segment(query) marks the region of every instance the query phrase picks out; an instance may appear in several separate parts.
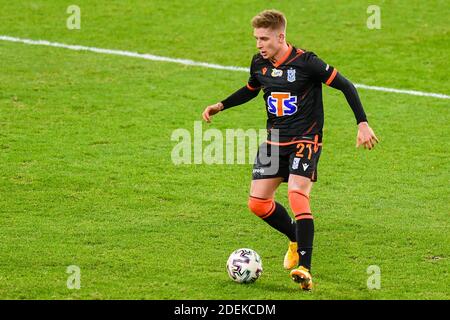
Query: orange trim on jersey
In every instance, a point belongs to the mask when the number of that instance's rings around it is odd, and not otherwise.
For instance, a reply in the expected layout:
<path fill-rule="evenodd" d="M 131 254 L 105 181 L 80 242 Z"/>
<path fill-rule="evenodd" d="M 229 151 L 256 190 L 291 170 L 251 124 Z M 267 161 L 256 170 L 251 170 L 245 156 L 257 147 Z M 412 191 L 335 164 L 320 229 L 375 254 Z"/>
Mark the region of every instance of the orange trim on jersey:
<path fill-rule="evenodd" d="M 275 68 L 279 67 L 281 64 L 285 62 L 292 52 L 292 47 L 289 43 L 288 45 L 289 49 L 287 51 L 284 55 L 284 56 L 279 59 L 275 64 L 273 64 Z"/>
<path fill-rule="evenodd" d="M 310 92 L 314 85 L 313 85 L 309 87 L 301 97 L 300 100 L 303 100 L 306 95 Z"/>
<path fill-rule="evenodd" d="M 337 69 L 333 69 L 333 72 L 332 73 L 326 82 L 326 85 L 330 85 L 331 83 L 334 79 L 337 73 Z"/>
<path fill-rule="evenodd" d="M 278 142 L 275 142 L 267 140 L 266 143 L 274 145 L 282 146 L 286 146 L 289 145 L 303 142 L 304 143 L 317 144 L 318 146 L 322 146 L 322 143 L 316 143 L 315 141 L 307 140 L 296 140 L 282 143 Z"/>
<path fill-rule="evenodd" d="M 246 85 L 249 90 L 254 91 L 261 89 L 259 88 L 261 87 L 256 88 L 252 87 L 247 83 L 247 85 Z"/>
<path fill-rule="evenodd" d="M 304 53 L 304 51 L 300 49 L 297 49 L 297 55 L 286 63 L 287 64 L 291 63 L 293 61 L 299 57 Z"/>
<path fill-rule="evenodd" d="M 318 122 L 314 122 L 310 128 L 304 133 L 305 135 L 310 133 L 314 127 L 317 123 Z"/>

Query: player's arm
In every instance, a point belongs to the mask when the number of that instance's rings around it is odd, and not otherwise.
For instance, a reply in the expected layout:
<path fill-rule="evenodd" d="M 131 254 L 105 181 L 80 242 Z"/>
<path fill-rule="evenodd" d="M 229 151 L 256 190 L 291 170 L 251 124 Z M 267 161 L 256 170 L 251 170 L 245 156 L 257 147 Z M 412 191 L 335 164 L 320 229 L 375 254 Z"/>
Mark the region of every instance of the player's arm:
<path fill-rule="evenodd" d="M 356 148 L 362 145 L 370 150 L 374 147 L 378 140 L 373 131 L 370 127 L 357 91 L 354 85 L 347 79 L 343 76 L 333 67 L 325 63 L 312 52 L 308 52 L 305 57 L 305 65 L 313 78 L 326 84 L 343 92 L 355 116 L 357 122 L 358 128 L 356 143 Z"/>
<path fill-rule="evenodd" d="M 219 112 L 245 103 L 256 97 L 259 93 L 261 86 L 253 71 L 254 57 L 251 63 L 250 72 L 250 76 L 247 85 L 241 88 L 222 101 L 212 105 L 206 107 L 202 114 L 202 118 L 207 122 L 211 122 L 211 117 Z"/>
<path fill-rule="evenodd" d="M 339 90 L 345 95 L 346 99 L 354 114 L 358 127 L 358 132 L 356 142 L 356 147 L 362 145 L 370 150 L 374 147 L 378 140 L 373 131 L 368 124 L 367 118 L 365 113 L 357 91 L 355 87 L 352 82 L 347 79 L 337 71 L 335 76 L 329 84 L 330 86 Z"/>
<path fill-rule="evenodd" d="M 207 122 L 211 122 L 211 116 L 223 110 L 246 103 L 257 96 L 261 88 L 253 88 L 248 84 L 241 88 L 222 101 L 212 105 L 206 107 L 202 115 L 203 119 Z"/>

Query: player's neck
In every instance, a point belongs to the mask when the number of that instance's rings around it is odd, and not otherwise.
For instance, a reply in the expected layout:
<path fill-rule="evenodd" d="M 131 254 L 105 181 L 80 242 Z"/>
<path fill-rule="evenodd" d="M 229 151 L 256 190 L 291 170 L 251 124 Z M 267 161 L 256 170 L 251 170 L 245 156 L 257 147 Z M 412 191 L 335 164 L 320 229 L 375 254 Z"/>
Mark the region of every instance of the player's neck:
<path fill-rule="evenodd" d="M 270 59 L 272 63 L 276 63 L 278 61 L 283 57 L 285 56 L 289 49 L 290 48 L 288 44 L 285 42 L 275 55 Z"/>

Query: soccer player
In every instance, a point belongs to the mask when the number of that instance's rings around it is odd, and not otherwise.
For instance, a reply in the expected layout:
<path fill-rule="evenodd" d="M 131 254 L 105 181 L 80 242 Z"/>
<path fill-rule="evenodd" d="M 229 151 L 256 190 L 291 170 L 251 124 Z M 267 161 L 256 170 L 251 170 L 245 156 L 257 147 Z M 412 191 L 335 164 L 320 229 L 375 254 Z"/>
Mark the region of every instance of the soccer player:
<path fill-rule="evenodd" d="M 247 102 L 256 97 L 263 90 L 267 117 L 268 140 L 260 146 L 254 163 L 248 206 L 251 211 L 274 228 L 287 236 L 290 242 L 284 260 L 284 269 L 291 269 L 290 276 L 304 290 L 310 290 L 313 285 L 311 273 L 311 262 L 314 233 L 314 225 L 309 198 L 313 182 L 317 181 L 317 168 L 322 146 L 322 131 L 324 120 L 322 94 L 322 83 L 342 91 L 355 116 L 358 128 L 356 140 L 356 147 L 362 146 L 366 149 L 373 149 L 378 140 L 368 122 L 357 92 L 354 85 L 332 66 L 324 62 L 315 53 L 295 47 L 286 41 L 286 18 L 281 12 L 274 10 L 265 10 L 252 19 L 253 32 L 259 52 L 252 57 L 248 83 L 224 100 L 206 107 L 202 115 L 205 121 L 210 122 L 213 115 L 230 108 Z M 288 182 L 288 202 L 296 220 L 293 220 L 283 206 L 274 200 L 275 191 L 282 182 Z M 279 164 L 273 171 L 271 166 L 274 162 Z M 269 158 L 270 162 L 264 161 Z"/>

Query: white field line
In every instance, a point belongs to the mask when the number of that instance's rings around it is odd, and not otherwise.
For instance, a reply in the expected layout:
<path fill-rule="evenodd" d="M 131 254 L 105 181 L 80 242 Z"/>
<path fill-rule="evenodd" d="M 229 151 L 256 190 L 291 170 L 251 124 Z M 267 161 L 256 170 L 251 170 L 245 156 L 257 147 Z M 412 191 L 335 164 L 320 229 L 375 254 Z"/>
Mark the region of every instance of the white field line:
<path fill-rule="evenodd" d="M 234 71 L 249 72 L 249 68 L 232 66 L 225 66 L 221 65 L 195 61 L 186 59 L 180 59 L 154 55 L 120 50 L 107 49 L 77 45 L 71 45 L 43 40 L 38 40 L 24 39 L 10 36 L 0 35 L 0 40 L 4 41 L 17 42 L 32 45 L 38 45 L 62 48 L 79 51 L 87 51 L 106 54 L 124 56 L 149 60 L 175 63 L 192 66 L 196 66 L 214 69 L 227 70 Z M 388 88 L 384 87 L 372 86 L 361 84 L 355 84 L 355 87 L 364 89 L 412 95 L 438 98 L 443 99 L 450 99 L 449 95 L 411 90 Z"/>

